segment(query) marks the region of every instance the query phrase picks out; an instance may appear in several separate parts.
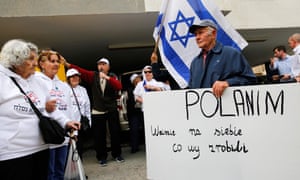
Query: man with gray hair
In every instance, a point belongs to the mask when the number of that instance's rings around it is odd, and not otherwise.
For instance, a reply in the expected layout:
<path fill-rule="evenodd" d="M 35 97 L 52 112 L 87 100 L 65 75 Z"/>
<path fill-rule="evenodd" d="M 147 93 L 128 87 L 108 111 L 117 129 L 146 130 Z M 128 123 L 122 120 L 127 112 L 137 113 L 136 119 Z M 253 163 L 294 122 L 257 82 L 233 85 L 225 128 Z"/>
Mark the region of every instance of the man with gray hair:
<path fill-rule="evenodd" d="M 245 57 L 237 50 L 233 48 L 228 46 L 224 46 L 216 40 L 218 27 L 214 22 L 208 19 L 204 19 L 198 24 L 194 24 L 189 28 L 189 32 L 195 35 L 196 42 L 198 47 L 202 49 L 199 55 L 195 57 L 191 64 L 190 69 L 190 73 L 189 88 L 212 88 L 213 93 L 216 97 L 220 97 L 224 91 L 227 87 L 232 86 L 252 84 L 256 83 L 256 77 L 253 72 Z"/>
<path fill-rule="evenodd" d="M 300 33 L 295 33 L 289 37 L 288 40 L 289 47 L 292 48 L 293 52 L 296 54 L 300 54 Z"/>
<path fill-rule="evenodd" d="M 293 52 L 294 52 L 294 56 L 292 56 L 292 67 L 291 65 L 292 73 L 293 77 L 295 78 L 297 82 L 300 82 L 300 33 L 295 33 L 289 37 L 288 40 L 289 47 L 292 48 Z"/>

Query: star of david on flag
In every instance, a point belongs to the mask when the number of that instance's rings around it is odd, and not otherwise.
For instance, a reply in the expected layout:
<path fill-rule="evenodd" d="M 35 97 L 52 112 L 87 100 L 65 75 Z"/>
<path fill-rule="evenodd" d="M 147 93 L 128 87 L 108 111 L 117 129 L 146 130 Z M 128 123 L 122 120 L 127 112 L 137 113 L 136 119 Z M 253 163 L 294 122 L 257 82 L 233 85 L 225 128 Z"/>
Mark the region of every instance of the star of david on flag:
<path fill-rule="evenodd" d="M 181 44 L 182 44 L 185 48 L 190 37 L 193 37 L 194 35 L 188 31 L 182 33 L 182 35 L 181 35 L 176 31 L 178 26 L 183 25 L 183 26 L 187 25 L 188 27 L 192 25 L 193 25 L 194 19 L 196 17 L 190 17 L 188 18 L 184 17 L 184 16 L 180 10 L 177 15 L 177 16 L 176 20 L 168 23 L 169 26 L 172 32 L 172 34 L 170 40 L 170 41 L 174 41 L 179 40 Z"/>
<path fill-rule="evenodd" d="M 234 47 L 240 50 L 247 46 L 248 44 L 239 34 L 227 21 L 224 16 L 214 3 L 210 0 L 163 0 L 161 8 L 154 31 L 153 36 L 158 46 L 162 62 L 166 68 L 181 88 L 187 87 L 189 79 L 189 69 L 192 61 L 201 51 L 197 45 L 193 34 L 189 33 L 189 27 L 193 24 L 198 24 L 201 19 L 210 19 L 216 23 L 218 27 L 217 40 L 226 45 Z"/>

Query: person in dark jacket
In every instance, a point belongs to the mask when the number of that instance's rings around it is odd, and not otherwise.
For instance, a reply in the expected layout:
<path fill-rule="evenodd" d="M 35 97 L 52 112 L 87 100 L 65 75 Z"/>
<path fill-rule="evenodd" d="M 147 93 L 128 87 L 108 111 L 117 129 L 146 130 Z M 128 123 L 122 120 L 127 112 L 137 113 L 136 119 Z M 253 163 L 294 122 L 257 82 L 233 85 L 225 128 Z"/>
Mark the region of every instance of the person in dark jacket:
<path fill-rule="evenodd" d="M 111 150 L 111 154 L 114 159 L 118 162 L 125 162 L 121 154 L 121 145 L 120 134 L 121 130 L 117 107 L 118 92 L 123 88 L 121 83 L 114 74 L 109 72 L 110 68 L 109 60 L 102 58 L 97 61 L 98 72 L 90 71 L 84 69 L 72 64 L 70 64 L 64 59 L 64 63 L 67 68 L 73 68 L 78 70 L 81 74 L 81 79 L 91 86 L 92 96 L 92 128 L 94 136 L 94 142 L 96 153 L 96 157 L 99 162 L 100 166 L 106 166 L 108 153 L 107 152 L 107 146 L 106 137 L 107 133 L 106 128 L 108 122 L 109 133 L 110 131 Z"/>
<path fill-rule="evenodd" d="M 154 79 L 158 80 L 159 81 L 163 82 L 169 85 L 172 90 L 174 90 L 181 89 L 175 80 L 169 73 L 167 70 L 162 70 L 161 67 L 165 67 L 162 64 L 158 62 L 158 56 L 156 51 L 154 51 L 151 55 L 150 61 L 151 63 L 152 71 Z"/>
<path fill-rule="evenodd" d="M 189 88 L 212 88 L 213 92 L 216 97 L 220 97 L 223 93 L 226 88 L 230 86 L 247 85 L 256 83 L 256 77 L 253 72 L 245 57 L 237 50 L 231 47 L 227 46 L 223 46 L 220 42 L 216 41 L 217 33 L 217 25 L 213 21 L 206 19 L 197 24 L 190 26 L 189 31 L 195 35 L 198 47 L 202 49 L 199 55 L 195 57 L 191 64 L 190 69 L 190 73 Z"/>

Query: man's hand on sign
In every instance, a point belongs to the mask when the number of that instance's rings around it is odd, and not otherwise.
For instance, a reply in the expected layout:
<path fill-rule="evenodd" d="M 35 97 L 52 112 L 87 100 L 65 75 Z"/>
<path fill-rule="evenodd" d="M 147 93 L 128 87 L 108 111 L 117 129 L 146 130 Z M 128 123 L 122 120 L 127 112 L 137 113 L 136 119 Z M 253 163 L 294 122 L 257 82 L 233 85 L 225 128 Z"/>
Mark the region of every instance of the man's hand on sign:
<path fill-rule="evenodd" d="M 229 88 L 229 85 L 227 81 L 217 81 L 213 84 L 212 89 L 213 89 L 213 93 L 217 98 L 221 97 L 224 91 L 228 86 Z"/>

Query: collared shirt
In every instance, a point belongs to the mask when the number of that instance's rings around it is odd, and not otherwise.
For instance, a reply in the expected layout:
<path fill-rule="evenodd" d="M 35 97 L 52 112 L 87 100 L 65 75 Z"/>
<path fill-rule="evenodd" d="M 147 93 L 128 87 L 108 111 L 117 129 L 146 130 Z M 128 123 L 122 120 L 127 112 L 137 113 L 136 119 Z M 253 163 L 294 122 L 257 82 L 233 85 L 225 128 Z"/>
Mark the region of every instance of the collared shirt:
<path fill-rule="evenodd" d="M 102 78 L 100 80 L 100 87 L 103 93 L 103 95 L 104 95 L 106 83 L 106 79 Z"/>
<path fill-rule="evenodd" d="M 300 45 L 296 46 L 293 50 L 294 54 L 292 57 L 292 64 L 291 68 L 292 72 L 292 76 L 293 78 L 300 75 Z"/>
<path fill-rule="evenodd" d="M 217 42 L 214 48 L 208 52 L 206 59 L 205 64 L 203 62 L 203 58 L 202 53 L 193 60 L 190 67 L 190 73 L 189 88 L 211 88 L 214 82 L 218 80 L 221 81 L 227 81 L 230 86 L 252 84 L 256 83 L 256 77 L 253 72 L 250 66 L 244 56 L 237 50 L 231 47 L 227 46 L 223 46 L 221 43 Z"/>
<path fill-rule="evenodd" d="M 300 45 L 297 45 L 293 50 L 294 53 L 296 54 L 300 54 Z"/>
<path fill-rule="evenodd" d="M 284 75 L 287 74 L 291 75 L 292 73 L 291 67 L 292 65 L 292 57 L 288 55 L 283 59 L 278 59 L 278 60 L 274 62 L 273 69 L 270 65 L 270 69 L 274 70 L 277 69 L 278 69 L 280 75 Z"/>

